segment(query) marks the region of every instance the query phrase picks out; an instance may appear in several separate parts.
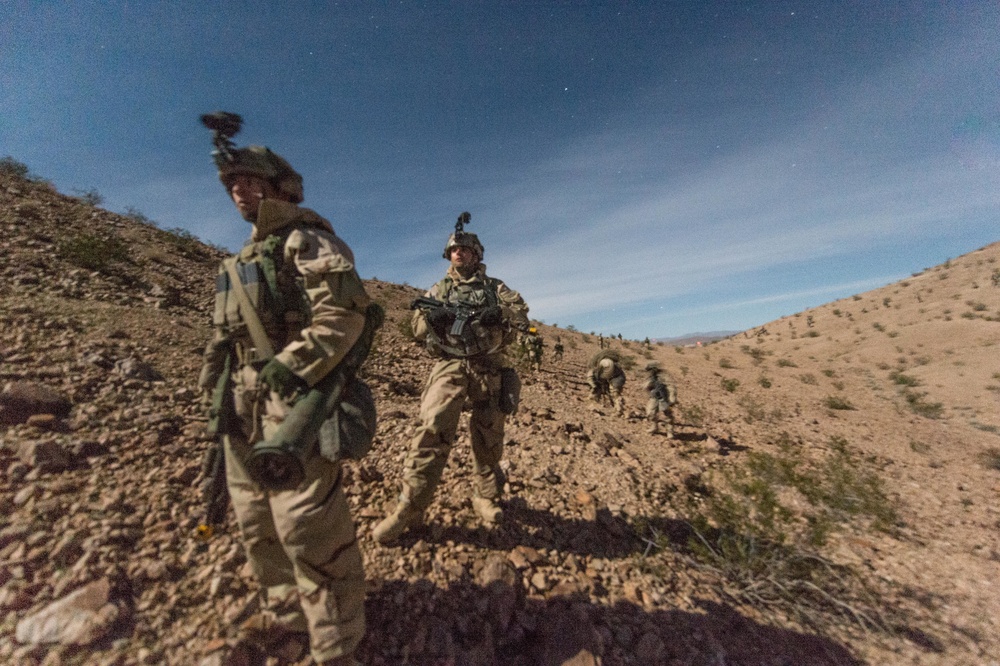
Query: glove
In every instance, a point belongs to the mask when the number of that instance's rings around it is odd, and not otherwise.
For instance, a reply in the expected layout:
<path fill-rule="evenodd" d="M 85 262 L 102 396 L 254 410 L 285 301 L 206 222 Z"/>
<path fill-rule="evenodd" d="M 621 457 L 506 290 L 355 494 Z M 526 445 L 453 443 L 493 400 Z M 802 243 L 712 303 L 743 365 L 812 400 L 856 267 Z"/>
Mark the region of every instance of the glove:
<path fill-rule="evenodd" d="M 441 331 L 451 324 L 452 314 L 448 309 L 442 307 L 438 307 L 425 312 L 424 316 L 429 326 L 437 331 Z"/>
<path fill-rule="evenodd" d="M 297 392 L 305 392 L 308 388 L 306 382 L 292 372 L 287 366 L 272 358 L 261 370 L 258 376 L 258 381 L 266 385 L 284 399 L 290 398 Z"/>
<path fill-rule="evenodd" d="M 479 317 L 480 323 L 485 326 L 499 326 L 503 321 L 503 310 L 498 306 L 491 306 L 482 311 Z"/>

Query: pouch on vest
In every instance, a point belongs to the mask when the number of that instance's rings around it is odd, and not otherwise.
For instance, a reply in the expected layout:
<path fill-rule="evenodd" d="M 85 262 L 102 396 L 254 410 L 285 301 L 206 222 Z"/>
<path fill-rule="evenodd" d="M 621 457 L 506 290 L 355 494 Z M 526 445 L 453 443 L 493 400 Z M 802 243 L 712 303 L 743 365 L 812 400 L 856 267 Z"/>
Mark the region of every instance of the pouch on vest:
<path fill-rule="evenodd" d="M 519 404 L 521 384 L 518 374 L 514 368 L 502 368 L 500 374 L 501 385 L 498 406 L 501 412 L 507 415 L 511 415 L 516 412 Z"/>
<path fill-rule="evenodd" d="M 371 390 L 365 382 L 353 376 L 344 388 L 340 401 L 329 418 L 322 425 L 319 432 L 319 447 L 321 455 L 332 462 L 336 462 L 342 459 L 360 460 L 370 451 L 375 434 L 377 417 L 375 404 Z"/>

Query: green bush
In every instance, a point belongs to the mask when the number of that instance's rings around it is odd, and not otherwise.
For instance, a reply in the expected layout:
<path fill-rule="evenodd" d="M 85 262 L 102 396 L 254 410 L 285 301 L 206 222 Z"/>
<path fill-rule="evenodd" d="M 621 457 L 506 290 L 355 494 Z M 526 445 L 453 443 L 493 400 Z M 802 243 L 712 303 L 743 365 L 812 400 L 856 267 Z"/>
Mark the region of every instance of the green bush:
<path fill-rule="evenodd" d="M 827 396 L 824 400 L 824 404 L 827 408 L 835 410 L 856 410 L 856 408 L 850 401 L 843 397 L 837 396 Z"/>
<path fill-rule="evenodd" d="M 917 392 L 913 391 L 908 388 L 904 388 L 902 395 L 913 412 L 924 417 L 934 419 L 940 418 L 943 414 L 944 409 L 942 403 L 938 402 L 928 402 L 924 399 L 927 394 L 926 392 Z"/>
<path fill-rule="evenodd" d="M 75 265 L 93 271 L 106 272 L 114 263 L 123 263 L 130 260 L 129 249 L 125 243 L 115 236 L 101 236 L 93 234 L 84 233 L 66 238 L 57 244 L 57 255 Z"/>
<path fill-rule="evenodd" d="M 759 365 L 769 353 L 758 347 L 751 347 L 748 345 L 743 345 L 740 349 L 754 360 L 755 365 Z"/>
<path fill-rule="evenodd" d="M 16 160 L 10 156 L 6 156 L 0 159 L 0 174 L 16 177 L 27 180 L 31 180 L 32 178 L 29 168 L 26 164 Z"/>
<path fill-rule="evenodd" d="M 920 381 L 913 377 L 905 374 L 898 370 L 896 370 L 890 373 L 890 378 L 894 384 L 899 385 L 915 387 L 920 385 Z"/>
<path fill-rule="evenodd" d="M 721 386 L 725 391 L 730 392 L 735 392 L 740 384 L 740 380 L 733 378 L 722 378 L 721 382 Z"/>
<path fill-rule="evenodd" d="M 93 188 L 89 190 L 74 190 L 78 197 L 85 203 L 92 206 L 98 206 L 102 204 L 104 200 L 102 195 L 97 190 Z"/>
<path fill-rule="evenodd" d="M 885 621 L 885 608 L 871 583 L 850 567 L 834 564 L 820 550 L 841 527 L 853 521 L 863 521 L 862 529 L 891 530 L 899 516 L 878 475 L 863 469 L 842 438 L 831 438 L 831 453 L 823 460 L 809 460 L 784 434 L 777 454 L 750 451 L 745 463 L 724 468 L 716 474 L 685 478 L 686 492 L 672 492 L 667 498 L 675 515 L 685 516 L 688 533 L 669 540 L 641 523 L 636 529 L 652 533 L 651 545 L 677 553 L 696 569 L 723 577 L 722 595 L 767 612 L 779 611 L 814 627 L 827 626 L 842 619 L 870 630 L 890 632 L 893 623 Z"/>

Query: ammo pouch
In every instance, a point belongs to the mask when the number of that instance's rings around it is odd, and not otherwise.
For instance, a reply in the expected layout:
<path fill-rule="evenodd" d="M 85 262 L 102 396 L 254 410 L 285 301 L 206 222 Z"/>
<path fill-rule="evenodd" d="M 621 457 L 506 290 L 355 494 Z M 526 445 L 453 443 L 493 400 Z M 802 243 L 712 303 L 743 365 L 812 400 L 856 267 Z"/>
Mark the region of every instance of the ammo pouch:
<path fill-rule="evenodd" d="M 501 369 L 500 374 L 501 385 L 498 406 L 501 412 L 507 415 L 511 415 L 516 412 L 519 404 L 520 398 L 521 383 L 518 374 L 514 368 L 506 367 Z"/>
<path fill-rule="evenodd" d="M 371 390 L 366 383 L 356 377 L 352 377 L 345 386 L 339 402 L 333 412 L 321 426 L 318 437 L 320 454 L 333 463 L 343 459 L 360 460 L 370 451 L 376 430 L 376 407 Z"/>

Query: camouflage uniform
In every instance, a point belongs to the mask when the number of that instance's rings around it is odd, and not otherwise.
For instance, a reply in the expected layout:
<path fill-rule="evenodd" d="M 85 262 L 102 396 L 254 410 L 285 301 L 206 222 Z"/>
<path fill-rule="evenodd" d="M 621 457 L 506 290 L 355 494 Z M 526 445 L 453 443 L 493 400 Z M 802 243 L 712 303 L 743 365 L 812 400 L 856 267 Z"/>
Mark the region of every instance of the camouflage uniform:
<path fill-rule="evenodd" d="M 646 369 L 649 374 L 649 378 L 645 385 L 645 389 L 649 392 L 650 396 L 646 409 L 646 417 L 651 423 L 649 432 L 656 435 L 659 431 L 659 416 L 662 415 L 665 423 L 665 433 L 668 439 L 673 439 L 673 429 L 674 423 L 673 406 L 677 403 L 676 386 L 671 377 L 665 373 L 661 377 L 661 371 L 656 364 L 651 363 L 647 365 Z"/>
<path fill-rule="evenodd" d="M 250 566 L 262 586 L 267 607 L 275 611 L 282 626 L 294 632 L 308 631 L 312 656 L 319 663 L 340 663 L 352 654 L 365 633 L 363 564 L 344 491 L 340 465 L 315 453 L 305 463 L 305 479 L 294 489 L 278 491 L 263 489 L 250 478 L 244 463 L 255 442 L 271 437 L 297 397 L 284 398 L 261 383 L 258 374 L 268 359 L 256 349 L 225 266 L 216 280 L 215 335 L 207 347 L 199 385 L 204 391 L 216 385 L 228 357 L 233 369 L 228 387 L 235 415 L 222 435 L 227 483 Z M 355 269 L 352 252 L 321 216 L 288 200 L 262 199 L 249 243 L 231 260 L 252 306 L 276 354 L 274 358 L 289 369 L 307 386 L 312 386 L 335 368 L 358 338 L 364 326 L 364 311 L 370 300 Z M 267 276 L 259 257 L 271 246 L 279 269 L 276 276 Z M 287 196 L 287 188 L 278 188 L 291 201 L 301 201 L 301 179 L 297 196 Z M 251 167 L 245 173 L 258 175 Z"/>
<path fill-rule="evenodd" d="M 624 415 L 624 406 L 623 389 L 626 379 L 624 372 L 618 363 L 612 359 L 606 357 L 588 371 L 587 380 L 591 390 L 591 400 L 600 404 L 604 396 L 608 396 L 609 400 L 619 416 Z"/>
<path fill-rule="evenodd" d="M 543 353 L 543 342 L 540 336 L 533 332 L 529 332 L 525 337 L 524 343 L 530 367 L 533 371 L 539 371 L 541 367 L 541 361 Z"/>
<path fill-rule="evenodd" d="M 484 352 L 465 357 L 458 357 L 441 350 L 437 343 L 440 337 L 422 310 L 415 310 L 411 321 L 415 339 L 428 343 L 428 349 L 435 355 L 444 357 L 432 368 L 422 395 L 420 414 L 421 424 L 417 429 L 404 463 L 403 484 L 399 503 L 394 512 L 375 527 L 375 540 L 385 544 L 391 543 L 408 527 L 420 522 L 423 513 L 432 501 L 457 434 L 460 416 L 465 405 L 472 406 L 469 424 L 475 476 L 473 506 L 487 525 L 499 517 L 500 509 L 496 504 L 502 493 L 504 481 L 499 465 L 502 456 L 505 414 L 499 408 L 502 369 L 510 366 L 503 351 L 516 337 L 515 328 L 526 328 L 528 308 L 521 296 L 500 281 L 486 276 L 482 262 L 469 277 L 463 277 L 454 267 L 450 267 L 445 279 L 436 283 L 425 295 L 447 303 L 470 303 L 475 306 L 483 305 L 492 289 L 503 318 L 501 325 L 481 328 L 475 321 L 477 335 L 482 336 Z M 481 259 L 482 251 L 475 234 L 465 234 L 474 239 Z M 445 257 L 455 241 L 453 236 L 446 248 Z"/>
<path fill-rule="evenodd" d="M 561 344 L 561 340 L 557 335 L 553 350 L 553 355 L 556 360 L 562 360 L 564 352 L 564 347 L 562 343 Z"/>

